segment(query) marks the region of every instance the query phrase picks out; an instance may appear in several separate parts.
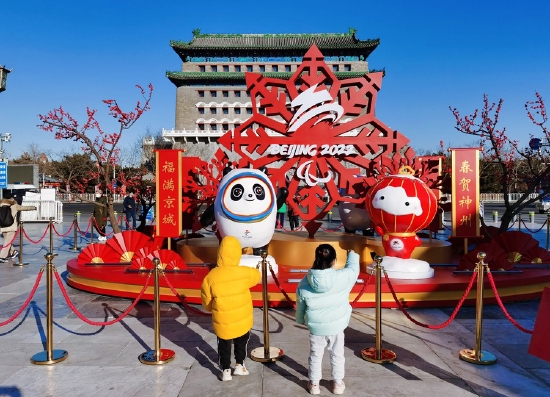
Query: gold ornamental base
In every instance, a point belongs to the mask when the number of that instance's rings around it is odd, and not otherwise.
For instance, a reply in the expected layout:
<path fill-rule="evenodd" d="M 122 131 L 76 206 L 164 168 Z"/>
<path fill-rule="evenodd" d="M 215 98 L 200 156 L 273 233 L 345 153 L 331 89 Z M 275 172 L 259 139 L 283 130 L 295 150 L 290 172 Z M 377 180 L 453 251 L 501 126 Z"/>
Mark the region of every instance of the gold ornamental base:
<path fill-rule="evenodd" d="M 459 354 L 459 358 L 467 362 L 475 364 L 484 365 L 491 365 L 497 362 L 496 356 L 486 351 L 481 350 L 479 359 L 476 358 L 475 349 L 462 349 Z"/>
<path fill-rule="evenodd" d="M 168 349 L 160 349 L 158 358 L 155 350 L 151 350 L 141 354 L 139 357 L 140 362 L 144 364 L 151 365 L 158 365 L 167 363 L 171 361 L 175 358 L 175 351 Z"/>
<path fill-rule="evenodd" d="M 48 351 L 43 351 L 34 355 L 31 359 L 31 363 L 39 365 L 43 365 L 54 364 L 60 362 L 64 360 L 68 357 L 68 352 L 64 350 L 51 350 L 51 357 L 48 357 Z"/>
<path fill-rule="evenodd" d="M 282 359 L 284 355 L 283 350 L 276 347 L 270 347 L 266 353 L 265 347 L 260 347 L 252 350 L 250 358 L 254 361 L 264 363 L 269 362 L 273 362 L 278 361 Z"/>
<path fill-rule="evenodd" d="M 392 351 L 384 348 L 380 349 L 379 355 L 376 348 L 372 347 L 370 348 L 366 348 L 361 351 L 362 358 L 367 361 L 378 364 L 390 364 L 394 362 L 396 358 L 396 354 Z"/>

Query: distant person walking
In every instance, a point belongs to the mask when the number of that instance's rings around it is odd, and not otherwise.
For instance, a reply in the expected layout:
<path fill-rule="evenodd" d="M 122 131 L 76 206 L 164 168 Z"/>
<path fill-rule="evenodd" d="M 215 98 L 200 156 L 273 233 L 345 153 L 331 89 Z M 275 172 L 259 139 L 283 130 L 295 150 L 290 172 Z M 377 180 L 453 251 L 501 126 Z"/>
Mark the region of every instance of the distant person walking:
<path fill-rule="evenodd" d="M 126 230 L 131 230 L 136 229 L 136 219 L 137 215 L 136 208 L 137 207 L 135 198 L 134 197 L 134 193 L 130 192 L 126 196 L 123 201 L 123 208 L 125 213 L 126 219 Z"/>
<path fill-rule="evenodd" d="M 10 206 L 12 216 L 14 221 L 10 226 L 1 227 L 0 230 L 4 239 L 4 244 L 0 252 L 0 263 L 4 263 L 11 259 L 16 258 L 19 253 L 17 250 L 14 250 L 12 245 L 18 226 L 17 220 L 19 211 L 32 211 L 38 208 L 34 206 L 23 206 L 17 203 L 15 199 L 11 198 L 11 194 L 8 192 L 4 194 L 4 198 L 0 202 L 0 206 Z"/>

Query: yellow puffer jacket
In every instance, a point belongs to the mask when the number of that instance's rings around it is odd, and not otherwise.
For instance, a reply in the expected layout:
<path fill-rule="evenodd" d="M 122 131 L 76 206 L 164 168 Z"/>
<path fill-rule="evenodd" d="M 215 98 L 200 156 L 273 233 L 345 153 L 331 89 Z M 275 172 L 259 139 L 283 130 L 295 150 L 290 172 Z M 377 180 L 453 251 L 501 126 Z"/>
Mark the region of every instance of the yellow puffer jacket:
<path fill-rule="evenodd" d="M 239 266 L 242 250 L 240 243 L 236 237 L 227 236 L 222 239 L 218 250 L 217 267 L 210 271 L 203 281 L 201 289 L 202 304 L 207 311 L 212 312 L 212 321 L 215 334 L 222 339 L 233 339 L 243 335 L 252 329 L 253 321 L 253 308 L 250 288 L 258 284 L 261 278 L 261 274 L 257 269 L 243 266 Z"/>

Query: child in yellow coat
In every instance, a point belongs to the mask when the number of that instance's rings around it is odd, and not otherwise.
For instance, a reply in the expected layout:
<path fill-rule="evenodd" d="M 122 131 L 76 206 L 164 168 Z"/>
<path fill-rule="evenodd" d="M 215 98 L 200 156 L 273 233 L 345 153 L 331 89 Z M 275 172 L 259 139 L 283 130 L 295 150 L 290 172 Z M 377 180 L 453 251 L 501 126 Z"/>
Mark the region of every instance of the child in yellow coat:
<path fill-rule="evenodd" d="M 247 345 L 253 323 L 253 308 L 250 288 L 258 284 L 261 278 L 261 274 L 257 269 L 239 265 L 242 253 L 241 245 L 238 239 L 232 236 L 227 236 L 222 239 L 218 251 L 216 268 L 212 269 L 204 279 L 201 288 L 202 305 L 207 311 L 212 312 L 213 329 L 217 337 L 218 345 L 219 364 L 222 371 L 221 379 L 226 382 L 232 379 L 230 366 L 231 362 L 231 345 L 233 344 L 236 363 L 233 375 L 248 375 L 249 373 L 244 364 L 247 353 Z"/>

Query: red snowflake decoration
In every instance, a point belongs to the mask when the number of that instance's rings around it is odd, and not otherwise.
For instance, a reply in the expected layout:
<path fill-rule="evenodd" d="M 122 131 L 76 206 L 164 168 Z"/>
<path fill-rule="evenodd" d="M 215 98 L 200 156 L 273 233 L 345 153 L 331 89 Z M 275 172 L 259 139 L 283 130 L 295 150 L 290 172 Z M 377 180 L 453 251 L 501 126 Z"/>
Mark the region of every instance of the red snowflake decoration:
<path fill-rule="evenodd" d="M 437 169 L 430 158 L 415 159 L 414 151 L 408 146 L 409 140 L 399 132 L 392 130 L 374 116 L 377 94 L 381 87 L 382 73 L 370 73 L 358 78 L 338 80 L 314 44 L 305 55 L 302 63 L 289 80 L 270 78 L 254 73 L 246 73 L 247 87 L 252 100 L 253 115 L 238 128 L 223 135 L 218 141 L 220 147 L 211 163 L 203 162 L 196 172 L 201 176 L 184 179 L 183 188 L 200 193 L 202 201 L 211 202 L 215 196 L 223 170 L 227 166 L 243 168 L 252 167 L 257 169 L 265 167 L 274 187 L 287 187 L 290 197 L 299 197 L 299 208 L 294 201 L 288 200 L 303 220 L 307 221 L 306 228 L 312 236 L 321 224 L 315 220 L 323 219 L 339 200 L 358 203 L 363 202 L 367 189 L 384 176 L 395 173 L 404 165 L 410 166 L 417 172 L 416 176 L 433 186 L 437 185 Z M 228 159 L 228 153 L 239 159 L 231 164 Z"/>

